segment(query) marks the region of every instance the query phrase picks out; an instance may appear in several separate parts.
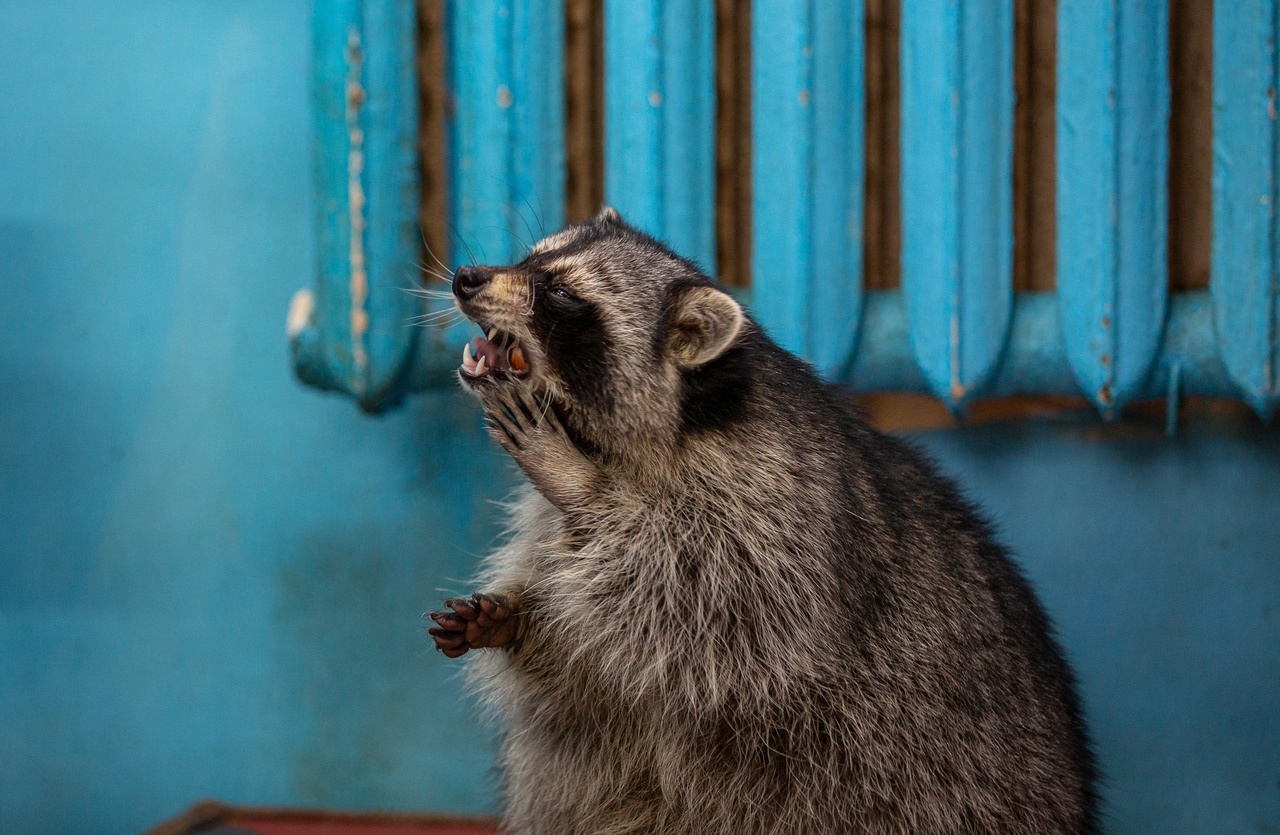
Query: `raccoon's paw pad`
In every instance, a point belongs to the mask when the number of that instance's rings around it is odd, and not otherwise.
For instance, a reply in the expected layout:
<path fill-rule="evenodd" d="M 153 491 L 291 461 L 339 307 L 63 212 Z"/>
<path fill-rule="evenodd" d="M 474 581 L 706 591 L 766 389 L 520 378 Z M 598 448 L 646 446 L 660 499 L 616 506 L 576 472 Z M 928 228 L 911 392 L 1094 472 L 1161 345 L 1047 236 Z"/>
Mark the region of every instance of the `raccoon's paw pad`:
<path fill-rule="evenodd" d="M 447 609 L 429 613 L 429 617 L 438 625 L 427 630 L 432 636 L 438 649 L 449 658 L 459 657 L 471 649 L 506 646 L 514 640 L 516 634 L 517 620 L 509 603 L 501 597 L 484 594 L 474 594 L 470 599 L 454 598 L 444 601 Z"/>

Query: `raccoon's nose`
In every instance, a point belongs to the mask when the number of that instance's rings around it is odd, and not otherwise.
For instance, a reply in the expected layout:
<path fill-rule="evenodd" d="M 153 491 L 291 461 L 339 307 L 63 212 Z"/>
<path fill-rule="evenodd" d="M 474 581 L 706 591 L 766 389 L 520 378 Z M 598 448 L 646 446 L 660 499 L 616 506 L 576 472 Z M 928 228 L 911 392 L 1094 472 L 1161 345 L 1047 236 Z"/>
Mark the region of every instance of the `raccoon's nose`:
<path fill-rule="evenodd" d="M 489 282 L 491 277 L 488 271 L 480 267 L 467 265 L 459 267 L 455 273 L 452 284 L 453 293 L 460 299 L 465 300 L 472 298 Z"/>

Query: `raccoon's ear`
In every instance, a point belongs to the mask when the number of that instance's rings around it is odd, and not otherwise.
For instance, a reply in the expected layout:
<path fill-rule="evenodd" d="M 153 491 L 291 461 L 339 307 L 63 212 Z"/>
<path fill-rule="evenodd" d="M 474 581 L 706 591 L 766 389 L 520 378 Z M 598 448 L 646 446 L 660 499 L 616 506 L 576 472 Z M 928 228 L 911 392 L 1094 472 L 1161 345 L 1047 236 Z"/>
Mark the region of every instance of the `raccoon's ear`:
<path fill-rule="evenodd" d="M 729 295 L 714 287 L 703 285 L 696 285 L 677 290 L 673 298 L 669 321 L 670 332 L 666 349 L 677 365 L 683 368 L 696 368 L 720 356 L 735 340 L 742 328 L 745 316 L 739 304 Z"/>
<path fill-rule="evenodd" d="M 610 206 L 604 205 L 595 218 L 596 223 L 604 225 L 622 225 L 623 223 L 620 215 L 617 210 Z"/>

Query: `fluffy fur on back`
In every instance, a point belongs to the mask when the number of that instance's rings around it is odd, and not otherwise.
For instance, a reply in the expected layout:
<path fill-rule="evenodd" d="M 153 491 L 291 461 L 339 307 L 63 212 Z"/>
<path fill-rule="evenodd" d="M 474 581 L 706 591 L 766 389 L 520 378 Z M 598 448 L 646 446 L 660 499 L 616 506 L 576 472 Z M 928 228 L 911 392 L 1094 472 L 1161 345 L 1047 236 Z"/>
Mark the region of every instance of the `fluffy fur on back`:
<path fill-rule="evenodd" d="M 515 833 L 782 833 L 923 832 L 1078 833 L 1096 829 L 1095 774 L 1071 674 L 1031 589 L 972 507 L 913 448 L 871 429 L 845 394 L 768 339 L 759 326 L 686 262 L 615 217 L 606 215 L 541 242 L 521 266 L 493 268 L 476 294 L 459 299 L 462 312 L 525 350 L 531 372 L 463 379 L 484 403 L 494 433 L 532 482 L 513 505 L 510 541 L 489 557 L 478 587 L 517 619 L 512 639 L 496 647 L 442 618 L 441 647 L 467 653 L 468 679 L 503 725 L 502 771 L 507 828 Z"/>

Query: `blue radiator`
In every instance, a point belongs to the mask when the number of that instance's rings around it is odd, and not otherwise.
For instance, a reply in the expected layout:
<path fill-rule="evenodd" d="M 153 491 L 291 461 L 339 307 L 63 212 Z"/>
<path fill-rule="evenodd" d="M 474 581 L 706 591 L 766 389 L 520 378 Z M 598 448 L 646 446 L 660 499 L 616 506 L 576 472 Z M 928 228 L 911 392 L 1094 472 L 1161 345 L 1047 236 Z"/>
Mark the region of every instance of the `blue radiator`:
<path fill-rule="evenodd" d="M 753 274 L 748 301 L 774 338 L 855 389 L 929 391 L 959 411 L 973 397 L 1021 393 L 1085 394 L 1108 419 L 1134 398 L 1204 394 L 1242 398 L 1266 419 L 1280 398 L 1280 291 L 1277 286 L 1277 5 L 1271 0 L 1217 3 L 1214 14 L 1212 248 L 1209 290 L 1170 293 L 1167 272 L 1167 181 L 1169 133 L 1168 4 L 1149 0 L 1059 0 L 1057 28 L 1057 270 L 1052 293 L 1016 293 L 1013 284 L 1013 3 L 904 0 L 901 12 L 902 290 L 889 292 L 863 289 L 865 54 L 862 2 L 756 0 L 752 9 Z M 373 412 L 393 405 L 406 393 L 449 383 L 467 331 L 429 320 L 448 300 L 425 301 L 407 292 L 419 267 L 415 5 L 408 0 L 320 0 L 314 13 L 316 149 L 321 259 L 315 288 L 297 295 L 289 320 L 296 372 L 311 385 L 346 393 Z M 456 0 L 445 11 L 452 112 L 449 137 L 450 223 L 459 242 L 453 261 L 512 262 L 531 238 L 564 222 L 563 6 L 540 0 Z M 628 218 L 714 271 L 714 28 L 712 0 L 607 0 L 604 27 L 605 198 Z"/>

